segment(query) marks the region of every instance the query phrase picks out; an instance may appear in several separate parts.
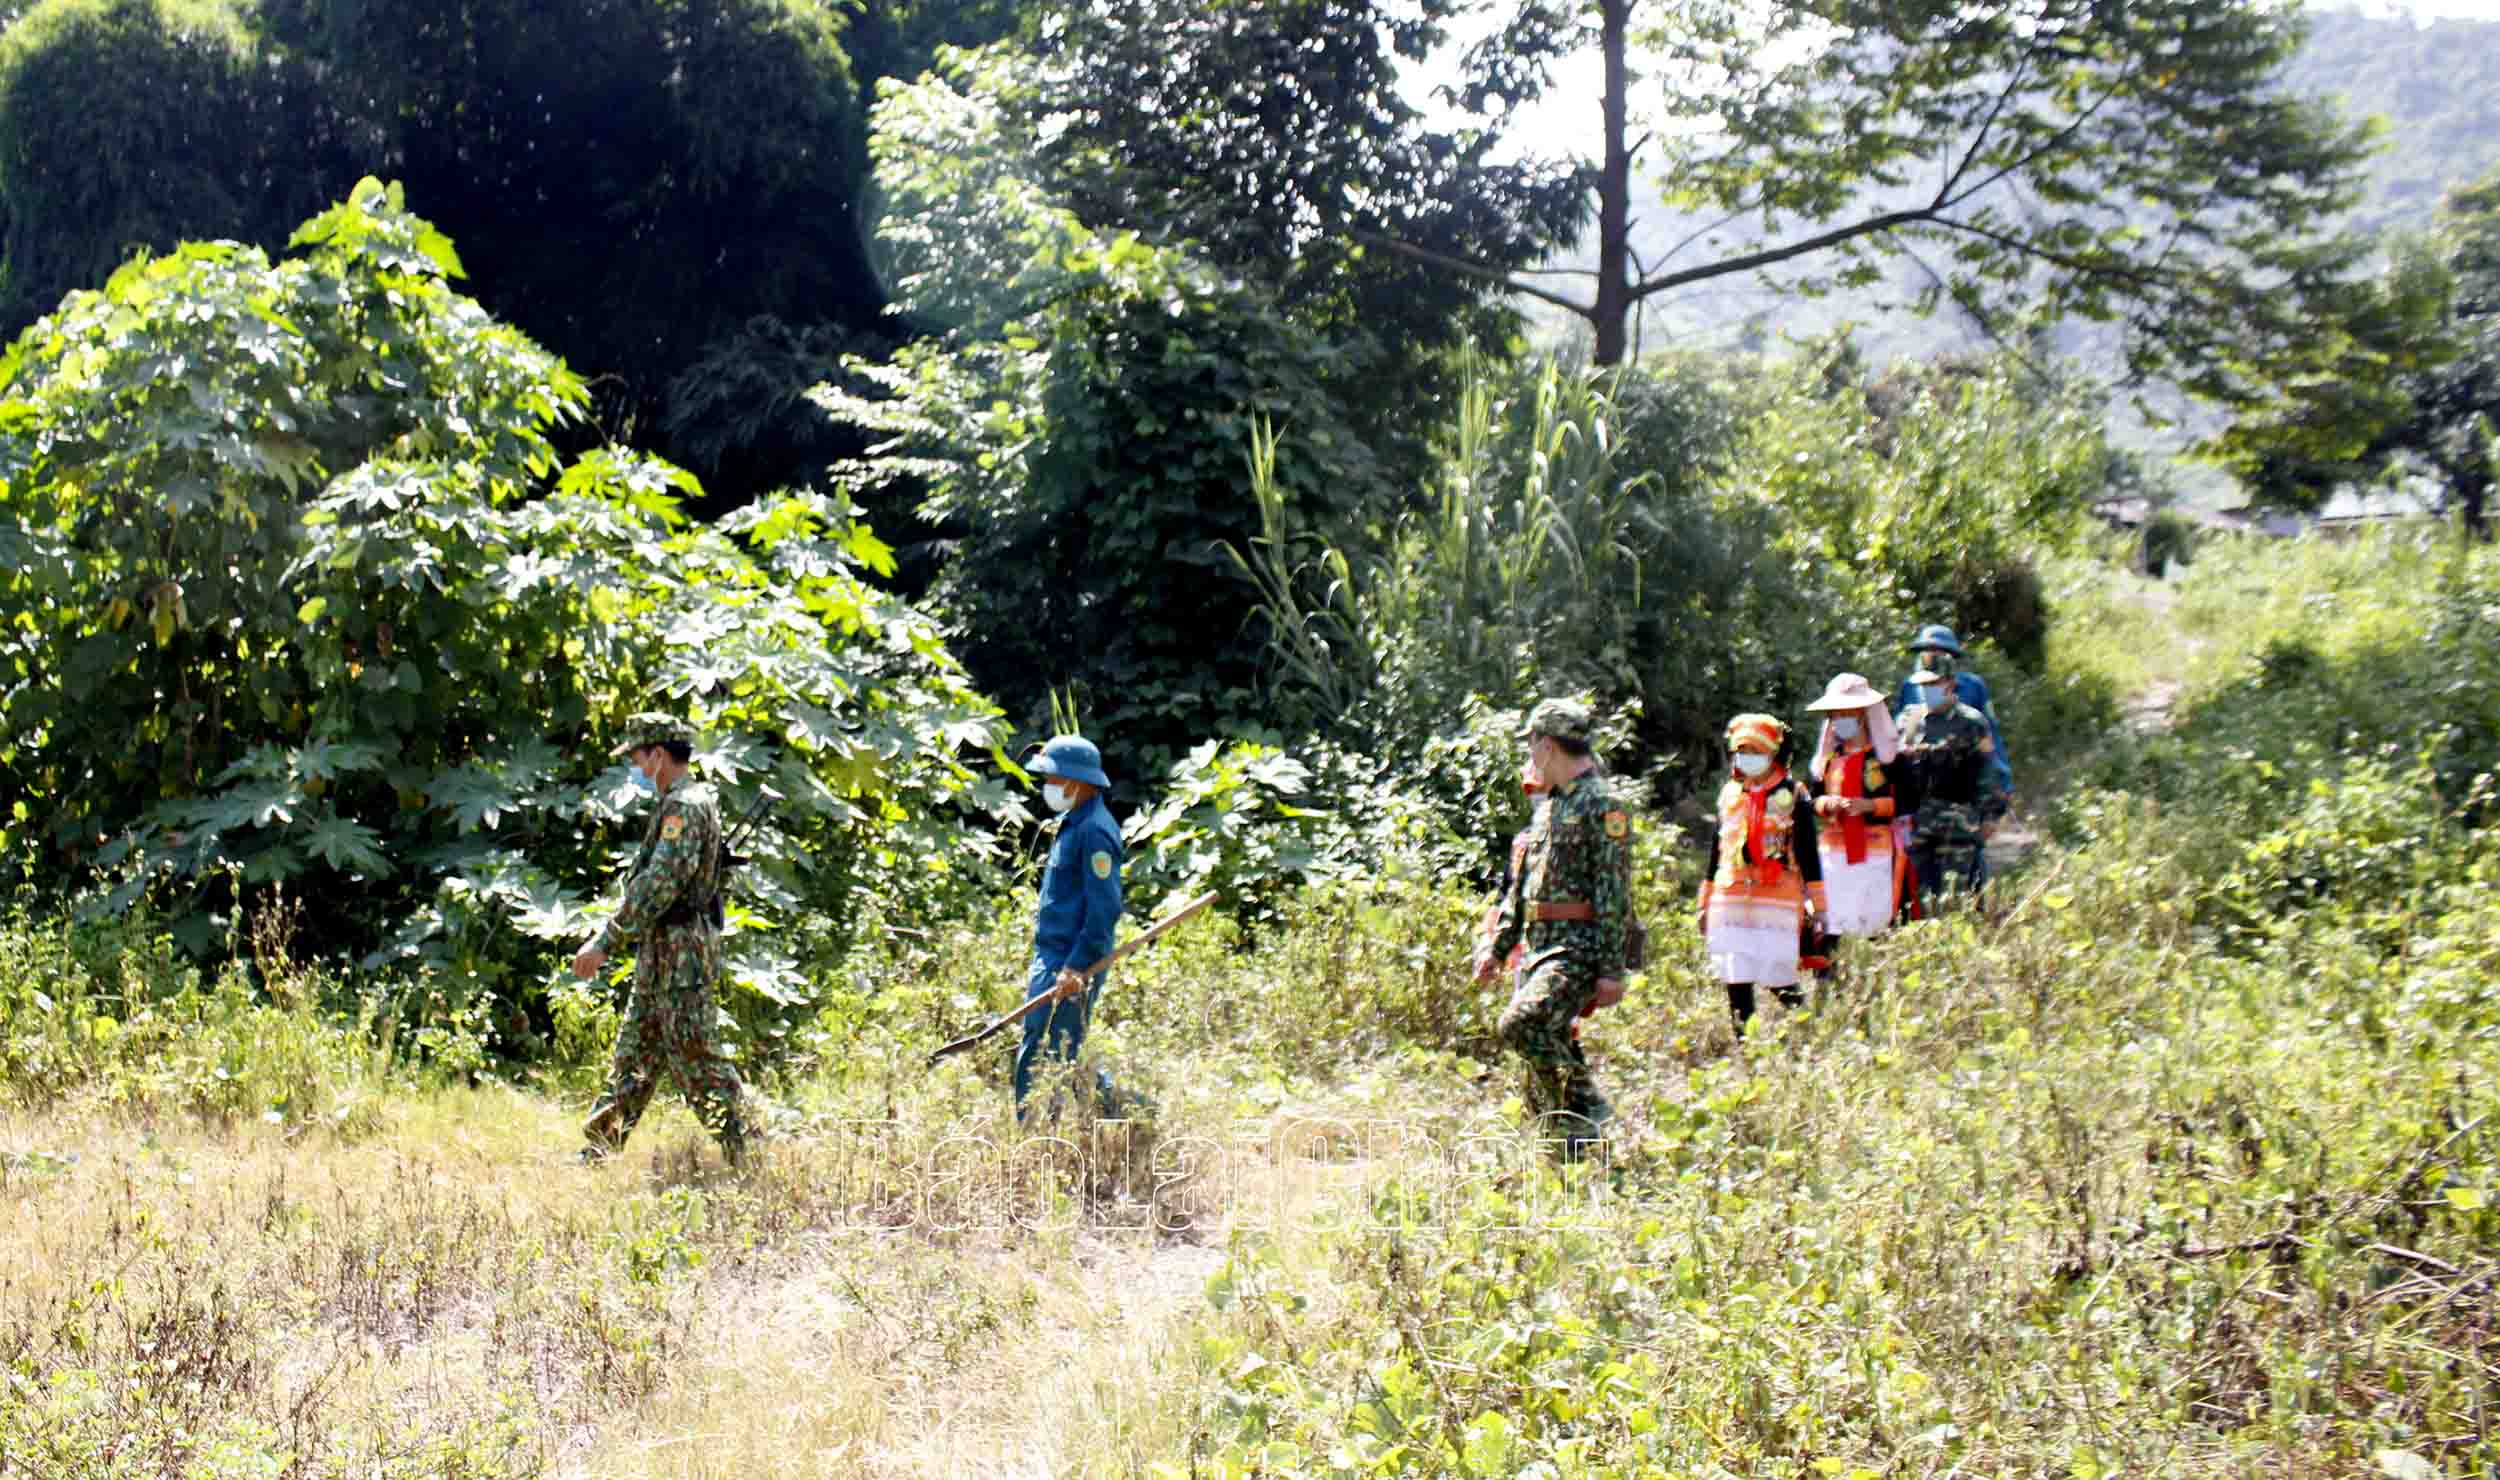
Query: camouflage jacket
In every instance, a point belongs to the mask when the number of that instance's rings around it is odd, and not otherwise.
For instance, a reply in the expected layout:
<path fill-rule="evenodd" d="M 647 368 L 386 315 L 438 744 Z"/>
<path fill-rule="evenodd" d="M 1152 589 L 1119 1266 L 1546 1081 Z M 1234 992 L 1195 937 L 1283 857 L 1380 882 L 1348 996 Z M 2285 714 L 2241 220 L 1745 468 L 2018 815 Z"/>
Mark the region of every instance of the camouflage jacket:
<path fill-rule="evenodd" d="M 624 884 L 621 902 L 599 939 L 599 948 L 610 951 L 668 928 L 714 929 L 709 909 L 719 887 L 724 837 L 717 794 L 712 785 L 686 778 L 669 788 L 653 809 L 641 848 Z"/>
<path fill-rule="evenodd" d="M 1529 964 L 1544 956 L 1566 953 L 1602 976 L 1624 973 L 1625 928 L 1630 916 L 1631 845 L 1629 816 L 1612 795 L 1606 778 L 1594 769 L 1554 791 L 1537 807 L 1520 864 L 1502 897 L 1486 953 L 1497 959 L 1524 940 Z M 1589 905 L 1590 918 L 1578 920 L 1537 919 L 1537 905 L 1570 906 Z"/>
<path fill-rule="evenodd" d="M 1994 765 L 1995 747 L 1987 719 L 1971 706 L 1956 703 L 1947 711 L 1916 705 L 1904 712 L 1900 725 L 1900 759 L 1906 763 L 1916 803 L 1911 837 L 1916 844 L 1966 843 L 1976 839 L 1981 829 L 2002 817 L 2008 809 L 2008 794 Z"/>

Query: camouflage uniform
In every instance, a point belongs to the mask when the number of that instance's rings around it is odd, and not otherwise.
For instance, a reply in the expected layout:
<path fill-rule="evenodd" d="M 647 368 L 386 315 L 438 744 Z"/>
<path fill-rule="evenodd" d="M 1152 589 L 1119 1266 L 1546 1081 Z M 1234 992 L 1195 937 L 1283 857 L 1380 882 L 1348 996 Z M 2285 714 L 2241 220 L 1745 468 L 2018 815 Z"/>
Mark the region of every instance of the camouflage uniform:
<path fill-rule="evenodd" d="M 1911 783 L 1918 800 L 1911 827 L 1910 859 L 1918 879 L 1919 898 L 1923 909 L 1948 888 L 1973 889 L 1982 881 L 1983 830 L 2006 814 L 2010 801 L 1993 765 L 1996 750 L 1986 715 L 1958 701 L 1941 709 L 1918 704 L 1905 711 L 1900 722 L 1900 756 L 1908 763 Z M 1944 676 L 1923 668 L 1913 682 L 1944 682 Z"/>
<path fill-rule="evenodd" d="M 1596 1086 L 1573 1029 L 1574 1019 L 1587 1010 L 1601 977 L 1622 977 L 1630 890 L 1630 822 L 1601 773 L 1592 770 L 1551 791 L 1535 812 L 1522 865 L 1504 892 L 1485 953 L 1498 961 L 1518 942 L 1526 945 L 1514 992 L 1499 1021 L 1499 1037 L 1526 1062 L 1524 1101 L 1532 1116 L 1577 1116 L 1559 1124 L 1575 1140 L 1594 1133 L 1612 1117 L 1611 1106 Z M 1538 706 L 1531 719 L 1532 733 L 1586 740 L 1588 716 L 1579 706 L 1551 700 Z M 1587 918 L 1539 918 L 1550 910 Z"/>
<path fill-rule="evenodd" d="M 609 1084 L 583 1128 L 595 1154 L 620 1149 L 645 1110 L 663 1071 L 672 1072 L 700 1118 L 734 1161 L 744 1151 L 741 1077 L 719 1045 L 713 987 L 721 971 L 720 935 L 715 915 L 724 843 L 718 796 L 711 785 L 682 776 L 655 805 L 640 851 L 626 881 L 621 903 L 595 944 L 604 953 L 631 948 L 636 958 L 632 989 L 614 1050 Z"/>

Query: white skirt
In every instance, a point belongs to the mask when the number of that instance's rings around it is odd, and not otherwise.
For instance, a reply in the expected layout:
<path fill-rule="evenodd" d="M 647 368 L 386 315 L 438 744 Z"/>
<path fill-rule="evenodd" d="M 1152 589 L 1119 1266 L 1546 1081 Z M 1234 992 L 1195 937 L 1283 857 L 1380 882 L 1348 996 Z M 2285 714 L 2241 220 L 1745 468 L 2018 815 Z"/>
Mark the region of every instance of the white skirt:
<path fill-rule="evenodd" d="M 1793 918 L 1784 928 L 1753 924 L 1723 923 L 1715 906 L 1705 932 L 1705 947 L 1714 976 L 1724 983 L 1747 982 L 1770 986 L 1796 985 L 1799 980 L 1799 922 Z"/>
<path fill-rule="evenodd" d="M 1819 849 L 1827 906 L 1827 928 L 1836 936 L 1865 937 L 1882 933 L 1891 923 L 1894 912 L 1894 857 L 1888 848 L 1869 847 L 1864 862 L 1849 863 L 1845 849 Z"/>

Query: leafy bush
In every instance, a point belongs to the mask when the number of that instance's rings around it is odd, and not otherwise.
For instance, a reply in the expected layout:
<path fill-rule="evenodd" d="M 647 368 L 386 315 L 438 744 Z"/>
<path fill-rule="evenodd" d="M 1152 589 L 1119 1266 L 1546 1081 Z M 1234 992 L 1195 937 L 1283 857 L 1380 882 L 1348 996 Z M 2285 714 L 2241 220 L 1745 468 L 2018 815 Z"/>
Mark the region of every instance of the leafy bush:
<path fill-rule="evenodd" d="M 118 870 L 102 909 L 124 910 L 152 890 L 186 947 L 213 951 L 247 886 L 289 881 L 336 901 L 308 922 L 308 949 L 411 964 L 442 1012 L 499 1020 L 585 932 L 631 837 L 630 789 L 602 752 L 631 711 L 679 707 L 710 736 L 697 763 L 741 809 L 766 784 L 785 798 L 756 839 L 758 891 L 740 921 L 853 919 L 879 899 L 908 908 L 959 888 L 980 857 L 958 820 L 1003 801 L 1003 781 L 979 781 L 956 756 L 995 747 L 992 717 L 925 617 L 861 579 L 890 565 L 885 547 L 838 501 L 798 494 L 758 502 L 717 530 L 688 526 L 677 501 L 698 488 L 681 470 L 614 448 L 563 459 L 550 437 L 584 405 L 579 378 L 448 286 L 459 266 L 448 241 L 370 180 L 300 231 L 292 261 L 222 242 L 135 262 L 29 330 L 0 367 L 0 555 L 0 770 L 20 800 L 15 819 L 57 882 Z M 814 992 L 790 948 L 762 930 L 732 940 L 737 999 L 760 1026 L 803 1010 Z"/>
<path fill-rule="evenodd" d="M 1984 637 L 2029 672 L 2045 659 L 2047 611 L 2031 561 L 2036 550 L 2069 546 L 2081 536 L 2085 511 L 2103 489 L 2112 462 L 2095 407 L 2012 361 L 1943 361 L 1860 386 L 1845 343 L 1804 358 L 1774 380 L 1720 482 L 1730 498 L 1767 500 L 1782 514 L 1781 547 L 1911 621 L 1946 621 L 1966 641 Z"/>
<path fill-rule="evenodd" d="M 1318 873 L 1318 830 L 1329 814 L 1299 801 L 1308 788 L 1309 771 L 1300 762 L 1275 748 L 1248 742 L 1225 743 L 1210 740 L 1171 767 L 1156 804 L 1133 814 L 1123 826 L 1124 839 L 1138 862 L 1124 873 L 1124 888 L 1142 899 L 1172 900 L 1218 889 L 1237 920 L 1272 919 L 1276 907 Z"/>

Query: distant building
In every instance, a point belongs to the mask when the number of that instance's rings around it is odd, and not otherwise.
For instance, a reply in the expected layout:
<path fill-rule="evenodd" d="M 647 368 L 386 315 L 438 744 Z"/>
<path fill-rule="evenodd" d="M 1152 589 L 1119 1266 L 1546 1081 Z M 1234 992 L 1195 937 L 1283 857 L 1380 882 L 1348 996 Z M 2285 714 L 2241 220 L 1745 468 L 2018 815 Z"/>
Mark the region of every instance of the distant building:
<path fill-rule="evenodd" d="M 2312 531 L 2325 535 L 2341 535 L 2390 523 L 2444 517 L 2444 512 L 2433 484 L 2418 479 L 2412 486 L 2398 489 L 2338 490 L 2313 516 L 2243 505 L 2219 511 L 2235 527 L 2270 536 L 2293 536 Z"/>

